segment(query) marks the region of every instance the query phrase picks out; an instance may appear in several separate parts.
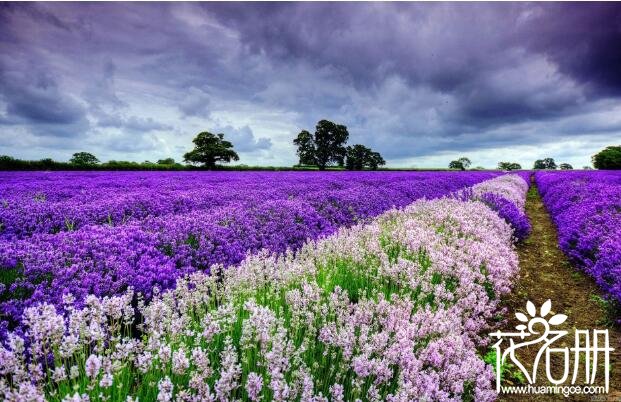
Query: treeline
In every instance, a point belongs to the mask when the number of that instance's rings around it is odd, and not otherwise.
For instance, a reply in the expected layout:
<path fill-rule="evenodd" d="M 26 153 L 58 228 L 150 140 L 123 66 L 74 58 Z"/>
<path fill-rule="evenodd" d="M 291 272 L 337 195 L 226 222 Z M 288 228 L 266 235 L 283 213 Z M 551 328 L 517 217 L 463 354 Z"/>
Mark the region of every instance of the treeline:
<path fill-rule="evenodd" d="M 346 126 L 334 123 L 327 120 L 322 120 L 317 123 L 314 134 L 303 129 L 293 141 L 299 161 L 298 165 L 291 167 L 256 166 L 238 165 L 222 165 L 240 159 L 231 142 L 226 140 L 223 133 L 214 134 L 206 131 L 200 133 L 193 139 L 194 149 L 184 154 L 184 164 L 176 162 L 173 158 L 162 159 L 155 162 L 146 161 L 140 162 L 110 160 L 101 164 L 96 156 L 88 152 L 76 152 L 68 162 L 61 162 L 48 158 L 37 160 L 23 160 L 4 155 L 0 157 L 0 170 L 150 170 L 159 171 L 204 170 L 232 170 L 236 171 L 251 170 L 384 170 L 431 170 L 429 169 L 381 169 L 386 163 L 379 153 L 362 144 L 348 145 L 349 133 Z M 621 146 L 609 146 L 592 157 L 593 166 L 598 169 L 621 169 Z M 567 163 L 556 164 L 553 158 L 546 158 L 535 161 L 533 169 L 560 170 L 570 170 L 574 167 Z M 447 170 L 468 170 L 472 162 L 466 156 L 450 162 Z M 519 163 L 502 161 L 498 163 L 497 169 L 507 171 L 523 169 Z M 484 170 L 485 168 L 478 166 L 473 170 Z M 592 169 L 588 165 L 582 169 Z"/>
<path fill-rule="evenodd" d="M 337 124 L 327 120 L 319 120 L 312 135 L 308 130 L 302 130 L 292 142 L 297 148 L 296 152 L 299 159 L 299 165 L 315 166 L 321 171 L 331 166 L 336 166 L 350 170 L 376 170 L 381 166 L 385 165 L 385 161 L 379 153 L 362 144 L 346 145 L 349 138 L 349 133 L 345 125 Z"/>
<path fill-rule="evenodd" d="M 62 162 L 47 158 L 39 160 L 23 160 L 4 155 L 0 155 L 0 170 L 9 171 L 35 171 L 39 170 L 62 171 L 83 171 L 87 170 L 100 171 L 201 171 L 207 170 L 230 171 L 315 171 L 319 169 L 315 166 L 254 166 L 241 164 L 231 166 L 221 165 L 217 165 L 213 167 L 184 164 L 179 163 L 165 164 L 147 161 L 143 162 L 122 161 L 112 160 L 106 162 L 90 165 L 77 165 L 70 162 Z M 334 167 L 329 167 L 325 170 L 332 171 L 340 171 L 345 168 Z"/>
<path fill-rule="evenodd" d="M 145 161 L 146 162 L 119 161 L 113 160 L 104 163 L 88 164 L 78 164 L 70 162 L 62 162 L 47 158 L 39 160 L 24 160 L 2 155 L 0 158 L 0 170 L 183 170 L 190 169 L 195 167 L 184 165 L 178 163 L 168 164 L 162 164 Z"/>

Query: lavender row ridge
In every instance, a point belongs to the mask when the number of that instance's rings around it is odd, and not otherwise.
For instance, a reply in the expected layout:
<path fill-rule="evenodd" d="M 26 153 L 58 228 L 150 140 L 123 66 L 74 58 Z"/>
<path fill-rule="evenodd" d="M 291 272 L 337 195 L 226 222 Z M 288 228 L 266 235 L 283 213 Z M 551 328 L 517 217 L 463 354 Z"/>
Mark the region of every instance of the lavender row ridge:
<path fill-rule="evenodd" d="M 558 230 L 559 246 L 575 265 L 592 276 L 613 304 L 621 305 L 621 173 L 617 171 L 589 171 L 587 172 L 536 172 L 535 178 L 544 203 Z"/>
<path fill-rule="evenodd" d="M 250 172 L 235 174 L 228 172 L 212 172 L 207 175 L 200 172 L 124 172 L 111 175 L 105 172 L 68 172 L 34 173 L 0 172 L 0 239 L 26 238 L 34 234 L 74 231 L 88 225 L 106 225 L 117 226 L 159 216 L 168 219 L 177 215 L 231 206 L 254 206 L 266 200 L 298 200 L 310 202 L 319 209 L 329 196 L 336 200 L 357 194 L 382 190 L 389 199 L 393 199 L 394 206 L 403 206 L 421 197 L 435 197 L 498 175 L 493 172 L 443 173 L 413 172 L 399 172 L 382 174 L 341 172 L 327 175 L 319 175 L 307 172 Z"/>

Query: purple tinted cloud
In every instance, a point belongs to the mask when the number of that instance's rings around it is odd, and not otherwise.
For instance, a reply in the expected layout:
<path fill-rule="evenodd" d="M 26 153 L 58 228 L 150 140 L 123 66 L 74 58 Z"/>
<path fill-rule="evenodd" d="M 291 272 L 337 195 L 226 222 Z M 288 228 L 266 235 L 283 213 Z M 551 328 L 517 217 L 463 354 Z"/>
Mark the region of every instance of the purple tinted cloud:
<path fill-rule="evenodd" d="M 616 3 L 90 3 L 1 3 L 0 12 L 0 137 L 17 128 L 36 136 L 72 137 L 72 144 L 107 146 L 101 138 L 114 138 L 114 147 L 102 150 L 118 160 L 141 149 L 179 155 L 198 130 L 221 131 L 239 142 L 238 149 L 259 164 L 259 155 L 283 154 L 282 164 L 295 161 L 289 140 L 302 128 L 311 129 L 319 118 L 330 118 L 349 125 L 352 141 L 367 143 L 395 161 L 412 157 L 531 144 L 547 144 L 619 132 L 620 122 L 609 117 L 621 108 L 621 6 Z M 128 145 L 126 156 L 121 146 L 148 138 L 146 145 Z M 54 141 L 53 149 L 68 149 L 68 142 Z M 0 152 L 20 154 L 20 149 L 7 147 Z"/>

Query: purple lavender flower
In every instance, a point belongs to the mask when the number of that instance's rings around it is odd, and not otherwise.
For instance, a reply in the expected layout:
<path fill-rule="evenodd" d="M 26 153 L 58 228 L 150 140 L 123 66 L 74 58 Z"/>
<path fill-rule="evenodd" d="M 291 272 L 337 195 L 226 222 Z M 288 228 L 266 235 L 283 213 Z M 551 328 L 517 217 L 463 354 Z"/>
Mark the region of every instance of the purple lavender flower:
<path fill-rule="evenodd" d="M 525 240 L 529 235 L 531 231 L 531 225 L 529 220 L 525 213 L 520 210 L 513 202 L 497 194 L 489 193 L 484 193 L 480 198 L 482 202 L 483 202 L 491 208 L 512 227 L 516 241 L 521 242 Z"/>
<path fill-rule="evenodd" d="M 618 305 L 621 301 L 621 228 L 621 176 L 621 171 L 564 171 L 562 172 L 536 172 L 535 177 L 545 205 L 558 229 L 560 247 L 573 263 L 591 275 L 609 298 Z"/>

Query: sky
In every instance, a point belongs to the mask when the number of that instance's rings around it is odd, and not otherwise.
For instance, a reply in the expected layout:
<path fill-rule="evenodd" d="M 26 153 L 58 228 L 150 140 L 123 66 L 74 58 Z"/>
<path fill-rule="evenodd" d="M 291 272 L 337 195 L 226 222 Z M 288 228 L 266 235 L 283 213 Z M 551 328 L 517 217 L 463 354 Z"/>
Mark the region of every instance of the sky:
<path fill-rule="evenodd" d="M 590 156 L 606 146 L 621 144 L 621 3 L 114 3 L 0 3 L 0 153 L 22 158 L 68 160 L 73 152 L 90 151 L 104 161 L 111 159 L 141 161 L 172 157 L 179 161 L 192 147 L 192 138 L 201 131 L 220 132 L 236 146 L 242 164 L 284 166 L 298 162 L 292 140 L 303 128 L 312 132 L 317 121 L 326 119 L 348 126 L 351 144 L 362 143 L 380 152 L 391 167 L 446 167 L 450 160 L 467 155 L 475 166 L 494 168 L 499 161 L 513 161 L 530 168 L 536 159 L 547 157 L 579 167 L 590 164 Z"/>

